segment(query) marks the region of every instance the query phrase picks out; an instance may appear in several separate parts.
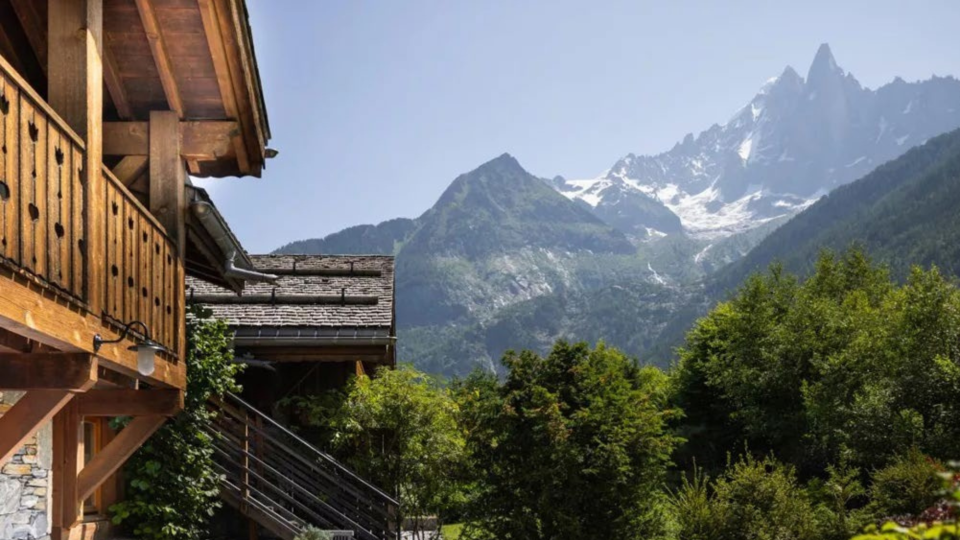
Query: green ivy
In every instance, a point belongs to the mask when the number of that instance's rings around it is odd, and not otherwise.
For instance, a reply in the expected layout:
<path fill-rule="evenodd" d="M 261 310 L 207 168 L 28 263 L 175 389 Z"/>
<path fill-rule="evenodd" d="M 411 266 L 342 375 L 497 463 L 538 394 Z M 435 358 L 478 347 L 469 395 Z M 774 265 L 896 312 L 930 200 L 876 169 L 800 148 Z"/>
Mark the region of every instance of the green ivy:
<path fill-rule="evenodd" d="M 243 366 L 232 362 L 233 354 L 227 326 L 224 322 L 209 318 L 210 313 L 192 306 L 187 317 L 187 384 L 184 410 L 163 427 L 132 456 L 123 472 L 127 482 L 126 499 L 110 508 L 114 524 L 123 525 L 137 538 L 156 540 L 198 540 L 209 536 L 206 529 L 210 518 L 219 506 L 219 476 L 214 467 L 214 441 L 204 432 L 214 415 L 206 406 L 208 399 L 239 390 L 235 378 Z"/>

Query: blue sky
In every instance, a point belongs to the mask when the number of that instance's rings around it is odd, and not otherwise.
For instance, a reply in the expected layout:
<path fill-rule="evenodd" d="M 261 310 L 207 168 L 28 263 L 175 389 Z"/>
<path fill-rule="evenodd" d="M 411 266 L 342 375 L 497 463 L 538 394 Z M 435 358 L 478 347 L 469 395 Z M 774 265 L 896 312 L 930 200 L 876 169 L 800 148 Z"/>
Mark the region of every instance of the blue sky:
<path fill-rule="evenodd" d="M 352 225 L 419 215 L 436 201 L 445 187 L 457 176 L 506 151 L 535 175 L 593 178 L 626 153 L 654 153 L 666 150 L 685 135 L 725 121 L 767 80 L 791 65 L 804 76 L 820 43 L 829 42 L 839 64 L 872 89 L 900 76 L 909 81 L 940 75 L 960 75 L 960 2 L 952 0 L 917 2 L 891 1 L 716 2 L 712 1 L 420 0 L 247 0 L 273 135 L 270 146 L 281 151 L 260 178 L 203 181 L 249 252 L 266 252 L 292 240 L 322 236 Z"/>

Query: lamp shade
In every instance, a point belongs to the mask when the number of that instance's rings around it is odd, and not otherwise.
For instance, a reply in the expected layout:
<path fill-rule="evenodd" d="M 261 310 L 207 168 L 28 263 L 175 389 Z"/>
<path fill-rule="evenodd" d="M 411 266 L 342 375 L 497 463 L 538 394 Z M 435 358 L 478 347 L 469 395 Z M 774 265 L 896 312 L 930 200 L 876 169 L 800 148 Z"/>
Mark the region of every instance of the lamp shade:
<path fill-rule="evenodd" d="M 156 351 L 152 349 L 144 347 L 139 347 L 138 352 L 137 368 L 140 375 L 149 376 L 153 374 L 155 370 L 155 359 Z"/>
<path fill-rule="evenodd" d="M 156 353 L 164 348 L 160 344 L 148 339 L 141 343 L 130 347 L 129 350 L 137 351 L 137 369 L 139 374 L 145 376 L 149 376 L 153 374 L 155 370 L 155 361 Z"/>

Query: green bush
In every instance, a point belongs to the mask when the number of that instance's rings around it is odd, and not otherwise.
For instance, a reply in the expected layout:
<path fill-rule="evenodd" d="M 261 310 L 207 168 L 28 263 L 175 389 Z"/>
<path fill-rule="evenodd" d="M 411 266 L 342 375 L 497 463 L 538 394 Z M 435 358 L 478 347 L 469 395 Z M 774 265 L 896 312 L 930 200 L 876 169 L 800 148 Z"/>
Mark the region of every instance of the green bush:
<path fill-rule="evenodd" d="M 329 532 L 321 530 L 315 527 L 307 525 L 293 540 L 331 540 L 332 536 Z"/>
<path fill-rule="evenodd" d="M 124 474 L 127 484 L 125 500 L 112 506 L 113 523 L 125 526 L 135 537 L 153 540 L 198 540 L 209 537 L 206 530 L 208 520 L 219 506 L 219 475 L 215 469 L 213 440 L 203 431 L 213 417 L 206 405 L 209 398 L 238 390 L 234 377 L 243 366 L 232 362 L 231 341 L 226 324 L 222 321 L 205 318 L 208 314 L 194 307 L 187 321 L 187 384 L 184 410 L 168 422 L 135 453 L 125 466 Z"/>
<path fill-rule="evenodd" d="M 911 519 L 911 524 L 905 524 L 889 521 L 880 526 L 873 524 L 867 527 L 863 534 L 854 537 L 855 540 L 960 540 L 960 526 L 958 526 L 958 509 L 960 509 L 960 462 L 951 462 L 949 470 L 939 473 L 943 497 L 936 506 Z M 917 483 L 916 479 L 925 478 L 919 456 L 907 456 L 899 461 L 914 461 L 912 465 L 897 464 L 890 467 L 899 467 L 903 469 L 913 469 L 912 472 L 889 473 L 891 477 L 912 478 L 905 482 L 892 482 L 900 485 Z"/>
<path fill-rule="evenodd" d="M 874 472 L 870 489 L 870 511 L 877 519 L 890 518 L 903 515 L 918 515 L 935 504 L 942 496 L 942 483 L 938 475 L 944 469 L 940 463 L 926 456 L 915 448 L 904 455 L 899 457 L 890 465 Z"/>
<path fill-rule="evenodd" d="M 680 528 L 678 537 L 686 540 L 749 540 L 764 539 L 817 540 L 821 538 L 813 506 L 806 493 L 797 483 L 793 469 L 771 458 L 758 459 L 746 455 L 728 467 L 724 474 L 711 484 L 705 477 L 695 474 L 692 481 L 685 481 L 682 488 L 671 497 L 672 507 Z"/>
<path fill-rule="evenodd" d="M 714 540 L 718 534 L 719 524 L 713 513 L 713 501 L 710 496 L 709 488 L 710 484 L 709 477 L 704 474 L 702 470 L 695 467 L 690 478 L 684 474 L 679 489 L 671 493 L 669 501 L 676 524 L 683 540 Z"/>

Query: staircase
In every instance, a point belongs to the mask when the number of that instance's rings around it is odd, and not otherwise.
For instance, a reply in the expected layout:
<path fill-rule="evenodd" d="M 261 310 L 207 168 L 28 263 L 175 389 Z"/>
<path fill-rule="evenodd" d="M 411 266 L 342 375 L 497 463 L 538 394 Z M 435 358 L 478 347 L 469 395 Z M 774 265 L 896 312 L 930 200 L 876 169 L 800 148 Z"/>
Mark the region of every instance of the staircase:
<path fill-rule="evenodd" d="M 398 502 L 307 442 L 234 395 L 228 394 L 223 399 L 209 404 L 217 414 L 209 430 L 215 442 L 217 467 L 222 475 L 221 496 L 226 502 L 282 540 L 291 540 L 308 525 L 324 530 L 338 531 L 333 538 L 354 538 L 362 540 L 385 540 L 398 538 L 395 519 Z"/>

